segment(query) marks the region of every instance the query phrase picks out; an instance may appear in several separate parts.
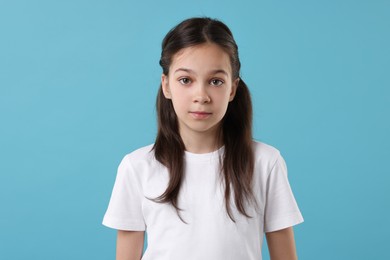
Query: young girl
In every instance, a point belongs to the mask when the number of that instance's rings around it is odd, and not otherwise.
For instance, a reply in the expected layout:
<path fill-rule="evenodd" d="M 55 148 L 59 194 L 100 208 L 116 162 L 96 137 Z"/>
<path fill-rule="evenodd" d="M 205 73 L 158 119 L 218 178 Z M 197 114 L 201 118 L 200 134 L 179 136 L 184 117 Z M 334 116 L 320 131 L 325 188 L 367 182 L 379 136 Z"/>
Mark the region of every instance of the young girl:
<path fill-rule="evenodd" d="M 192 18 L 182 22 L 172 29 L 163 40 L 160 64 L 163 70 L 160 88 L 157 99 L 158 133 L 154 144 L 139 149 L 125 156 L 118 168 L 117 176 L 108 208 L 103 221 L 104 225 L 118 230 L 117 243 L 117 260 L 141 259 L 145 231 L 147 231 L 147 247 L 142 260 L 261 260 L 261 248 L 265 232 L 272 260 L 281 259 L 285 260 L 296 259 L 295 245 L 292 226 L 304 222 L 288 182 L 286 164 L 279 151 L 270 145 L 252 140 L 252 109 L 249 90 L 240 76 L 240 65 L 237 46 L 228 27 L 220 21 L 207 18 Z"/>

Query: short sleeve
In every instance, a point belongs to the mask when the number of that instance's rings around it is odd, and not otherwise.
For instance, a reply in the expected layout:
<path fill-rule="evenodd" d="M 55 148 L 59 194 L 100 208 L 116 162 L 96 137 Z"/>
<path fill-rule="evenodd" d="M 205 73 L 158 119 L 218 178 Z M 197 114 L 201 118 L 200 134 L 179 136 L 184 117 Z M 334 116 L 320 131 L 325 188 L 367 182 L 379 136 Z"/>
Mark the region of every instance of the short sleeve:
<path fill-rule="evenodd" d="M 275 231 L 290 227 L 303 222 L 303 218 L 296 202 L 289 183 L 287 175 L 287 167 L 284 159 L 279 153 L 272 169 L 269 174 L 267 182 L 266 197 L 264 220 L 264 232 L 270 232 Z"/>
<path fill-rule="evenodd" d="M 142 212 L 142 201 L 143 197 L 141 184 L 134 171 L 128 158 L 125 156 L 119 165 L 115 182 L 108 207 L 103 219 L 103 225 L 112 228 L 120 230 L 137 231 L 144 231 L 146 227 Z"/>

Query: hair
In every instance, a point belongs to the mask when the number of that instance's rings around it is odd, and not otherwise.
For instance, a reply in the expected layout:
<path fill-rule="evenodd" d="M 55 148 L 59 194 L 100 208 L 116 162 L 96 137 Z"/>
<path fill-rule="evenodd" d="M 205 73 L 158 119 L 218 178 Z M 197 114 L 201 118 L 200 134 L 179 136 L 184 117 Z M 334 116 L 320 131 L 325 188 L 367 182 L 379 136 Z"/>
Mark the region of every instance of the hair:
<path fill-rule="evenodd" d="M 249 91 L 244 81 L 240 78 L 234 99 L 228 105 L 226 113 L 222 119 L 219 134 L 224 145 L 224 152 L 221 161 L 221 174 L 225 189 L 224 195 L 226 211 L 232 221 L 235 222 L 230 203 L 232 193 L 234 193 L 234 202 L 237 209 L 242 215 L 251 218 L 248 214 L 245 205 L 248 200 L 257 204 L 252 188 L 254 165 L 254 158 L 252 144 L 252 105 Z M 238 54 L 238 47 L 229 28 L 219 20 L 208 18 L 191 18 L 183 21 L 169 31 L 163 40 L 161 56 L 159 63 L 162 68 L 163 74 L 168 75 L 173 56 L 179 51 L 185 48 L 207 43 L 215 44 L 222 48 L 230 57 L 233 79 L 239 78 L 241 65 Z M 164 96 L 160 83 L 156 104 L 158 124 L 158 132 L 154 146 L 155 158 L 168 169 L 169 175 L 168 187 L 162 195 L 151 200 L 156 202 L 172 204 L 181 220 L 185 222 L 181 217 L 179 212 L 178 197 L 183 179 L 184 169 L 184 155 L 185 147 L 179 132 L 178 120 L 173 107 L 172 101 Z"/>

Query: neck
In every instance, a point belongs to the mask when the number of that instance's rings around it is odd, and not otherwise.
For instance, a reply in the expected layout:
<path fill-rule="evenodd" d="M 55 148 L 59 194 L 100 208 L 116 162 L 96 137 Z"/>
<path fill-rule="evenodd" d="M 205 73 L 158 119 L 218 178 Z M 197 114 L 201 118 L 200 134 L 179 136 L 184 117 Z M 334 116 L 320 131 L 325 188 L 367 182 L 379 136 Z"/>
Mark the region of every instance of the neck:
<path fill-rule="evenodd" d="M 185 146 L 185 150 L 192 153 L 202 154 L 203 153 L 209 153 L 217 150 L 222 146 L 222 142 L 220 137 L 219 139 L 218 136 L 217 131 L 212 131 L 215 132 L 211 134 L 199 133 L 200 132 L 181 133 L 181 137 Z"/>

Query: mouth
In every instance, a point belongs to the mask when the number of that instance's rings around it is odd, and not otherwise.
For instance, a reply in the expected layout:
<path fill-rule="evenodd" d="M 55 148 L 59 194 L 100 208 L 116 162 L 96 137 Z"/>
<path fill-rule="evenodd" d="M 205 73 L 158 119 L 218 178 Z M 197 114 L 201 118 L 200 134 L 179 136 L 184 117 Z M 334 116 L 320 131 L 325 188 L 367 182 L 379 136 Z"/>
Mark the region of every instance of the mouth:
<path fill-rule="evenodd" d="M 190 113 L 189 111 L 190 115 L 196 119 L 205 119 L 209 117 L 212 113 L 208 112 L 200 111 L 190 111 Z"/>

